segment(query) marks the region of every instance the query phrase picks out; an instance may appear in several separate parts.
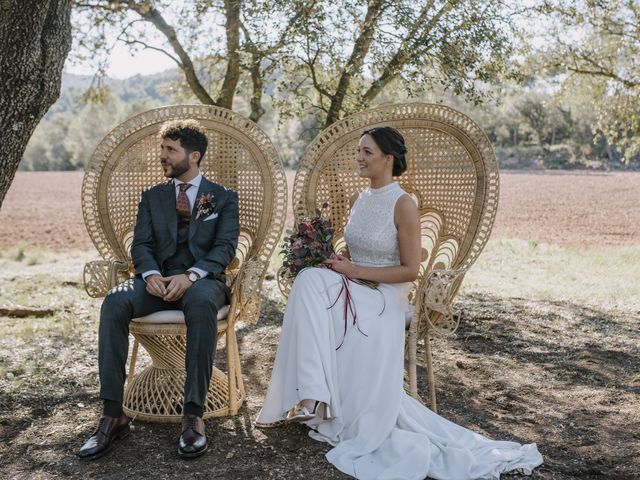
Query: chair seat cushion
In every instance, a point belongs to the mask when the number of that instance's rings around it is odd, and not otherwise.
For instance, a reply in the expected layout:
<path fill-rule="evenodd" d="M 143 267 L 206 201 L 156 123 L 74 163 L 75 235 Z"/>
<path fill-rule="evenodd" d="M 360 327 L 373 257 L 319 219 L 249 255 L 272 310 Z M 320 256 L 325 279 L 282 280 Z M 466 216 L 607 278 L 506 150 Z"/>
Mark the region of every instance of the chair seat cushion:
<path fill-rule="evenodd" d="M 179 310 L 164 310 L 153 313 L 149 315 L 132 319 L 133 322 L 153 324 L 183 324 L 185 323 L 183 311 Z M 228 315 L 230 307 L 229 305 L 225 305 L 218 311 L 217 320 L 219 321 L 225 319 Z"/>

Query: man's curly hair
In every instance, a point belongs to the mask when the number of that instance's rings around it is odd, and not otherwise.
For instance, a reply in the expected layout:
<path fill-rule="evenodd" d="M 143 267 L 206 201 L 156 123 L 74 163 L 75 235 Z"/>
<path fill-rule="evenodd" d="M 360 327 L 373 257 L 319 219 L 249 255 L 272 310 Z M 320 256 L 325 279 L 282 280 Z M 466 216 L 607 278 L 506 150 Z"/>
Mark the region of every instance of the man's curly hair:
<path fill-rule="evenodd" d="M 208 144 L 208 139 L 205 131 L 201 124 L 195 120 L 191 119 L 179 119 L 166 122 L 161 126 L 159 133 L 160 139 L 168 138 L 175 141 L 180 139 L 180 145 L 189 153 L 197 150 L 200 154 L 198 161 L 198 166 L 206 152 Z"/>

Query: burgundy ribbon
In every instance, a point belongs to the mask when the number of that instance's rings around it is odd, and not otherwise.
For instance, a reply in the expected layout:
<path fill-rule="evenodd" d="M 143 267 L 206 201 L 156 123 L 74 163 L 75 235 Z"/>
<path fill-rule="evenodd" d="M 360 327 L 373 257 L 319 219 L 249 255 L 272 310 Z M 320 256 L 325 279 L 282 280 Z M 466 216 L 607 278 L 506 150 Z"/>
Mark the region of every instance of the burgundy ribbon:
<path fill-rule="evenodd" d="M 353 324 L 358 330 L 362 334 L 367 337 L 369 336 L 361 330 L 357 322 L 357 316 L 354 304 L 353 305 L 352 295 L 349 288 L 349 282 L 350 280 L 347 276 L 340 274 L 342 283 L 341 288 L 335 300 L 327 309 L 328 310 L 334 307 L 343 294 L 345 295 L 344 308 L 344 331 L 343 338 L 340 344 L 336 349 L 337 351 L 343 344 L 346 337 L 348 326 L 348 317 L 350 312 L 353 319 Z"/>

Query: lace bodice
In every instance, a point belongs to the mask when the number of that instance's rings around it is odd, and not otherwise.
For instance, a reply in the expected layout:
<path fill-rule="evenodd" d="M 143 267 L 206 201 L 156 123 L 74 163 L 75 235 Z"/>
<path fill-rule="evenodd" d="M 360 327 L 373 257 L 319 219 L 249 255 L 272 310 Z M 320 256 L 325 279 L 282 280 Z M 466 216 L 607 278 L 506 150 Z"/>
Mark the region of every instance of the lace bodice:
<path fill-rule="evenodd" d="M 392 266 L 400 264 L 398 239 L 394 219 L 394 211 L 397 200 L 406 193 L 396 182 L 377 189 L 369 188 L 361 192 L 352 208 L 349 220 L 345 228 L 344 238 L 348 246 L 352 261 L 356 264 L 370 266 Z"/>

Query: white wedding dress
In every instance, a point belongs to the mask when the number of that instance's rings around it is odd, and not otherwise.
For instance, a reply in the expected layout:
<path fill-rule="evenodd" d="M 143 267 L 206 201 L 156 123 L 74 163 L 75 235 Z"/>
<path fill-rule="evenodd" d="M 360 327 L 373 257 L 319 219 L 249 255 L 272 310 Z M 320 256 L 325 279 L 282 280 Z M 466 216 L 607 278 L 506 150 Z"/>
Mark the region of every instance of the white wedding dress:
<path fill-rule="evenodd" d="M 534 444 L 523 445 L 508 441 L 493 441 L 442 418 L 405 393 L 403 385 L 405 322 L 410 284 L 380 284 L 377 290 L 349 282 L 356 318 L 356 325 L 350 311 L 345 335 L 345 302 L 341 276 L 329 269 L 311 268 L 303 271 L 297 276 L 287 303 L 279 345 L 266 398 L 256 423 L 260 425 L 281 421 L 290 409 L 303 399 L 316 399 L 329 406 L 307 423 L 311 428 L 310 437 L 333 445 L 325 457 L 340 470 L 358 479 L 377 480 L 434 478 L 452 480 L 477 479 L 499 479 L 500 473 L 518 469 L 528 474 L 544 460 Z M 353 207 L 345 235 L 353 263 L 366 266 L 399 265 L 399 252 L 394 217 L 395 202 L 405 193 L 398 184 L 393 183 L 381 188 L 363 190 Z M 325 421 L 323 413 L 329 413 L 329 418 Z M 330 308 L 339 295 L 339 301 Z"/>

